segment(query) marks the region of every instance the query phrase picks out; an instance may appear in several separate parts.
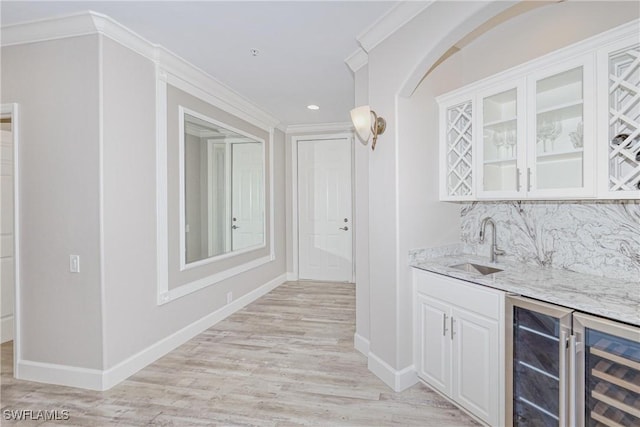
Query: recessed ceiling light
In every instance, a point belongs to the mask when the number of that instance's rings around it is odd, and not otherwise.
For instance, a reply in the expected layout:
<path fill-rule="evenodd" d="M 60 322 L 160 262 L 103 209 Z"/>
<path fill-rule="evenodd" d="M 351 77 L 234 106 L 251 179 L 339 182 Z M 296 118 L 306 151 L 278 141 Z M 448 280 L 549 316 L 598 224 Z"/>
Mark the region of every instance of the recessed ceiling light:
<path fill-rule="evenodd" d="M 310 105 L 308 105 L 307 108 L 311 110 L 319 110 L 320 107 L 318 105 L 312 104 Z"/>

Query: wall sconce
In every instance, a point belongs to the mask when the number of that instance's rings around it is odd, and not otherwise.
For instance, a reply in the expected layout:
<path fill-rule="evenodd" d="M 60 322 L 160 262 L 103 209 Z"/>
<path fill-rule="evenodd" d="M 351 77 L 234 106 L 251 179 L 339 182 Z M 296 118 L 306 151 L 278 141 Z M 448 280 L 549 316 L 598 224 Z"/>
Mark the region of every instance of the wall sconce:
<path fill-rule="evenodd" d="M 386 128 L 386 122 L 384 118 L 378 117 L 374 111 L 367 105 L 353 108 L 350 113 L 352 121 L 359 138 L 364 145 L 366 146 L 372 133 L 373 134 L 372 149 L 374 151 L 378 135 L 383 134 Z"/>

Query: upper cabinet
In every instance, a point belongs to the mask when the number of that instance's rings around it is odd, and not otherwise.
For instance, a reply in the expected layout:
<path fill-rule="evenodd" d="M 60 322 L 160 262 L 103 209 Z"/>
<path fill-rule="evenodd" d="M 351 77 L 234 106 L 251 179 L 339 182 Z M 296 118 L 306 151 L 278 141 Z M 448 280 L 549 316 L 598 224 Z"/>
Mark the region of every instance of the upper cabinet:
<path fill-rule="evenodd" d="M 598 133 L 598 139 L 600 146 L 598 151 L 599 163 L 599 193 L 608 198 L 640 198 L 640 45 L 637 34 L 618 41 L 598 50 Z"/>
<path fill-rule="evenodd" d="M 640 45 L 638 41 L 638 21 L 618 28 L 440 97 L 441 200 L 537 200 L 611 198 L 640 198 Z"/>
<path fill-rule="evenodd" d="M 522 187 L 520 183 L 520 172 L 523 167 L 525 147 L 524 128 L 524 87 L 522 81 L 515 81 L 493 87 L 478 94 L 477 99 L 479 111 L 478 116 L 478 133 L 476 137 L 478 160 L 478 198 L 496 198 L 519 197 Z"/>
<path fill-rule="evenodd" d="M 461 98 L 453 98 L 440 107 L 440 139 L 442 143 L 441 149 L 442 153 L 440 165 L 441 172 L 440 189 L 441 195 L 447 195 L 456 200 L 472 200 L 474 196 L 473 147 L 473 130 L 474 104 L 471 97 L 463 97 Z"/>

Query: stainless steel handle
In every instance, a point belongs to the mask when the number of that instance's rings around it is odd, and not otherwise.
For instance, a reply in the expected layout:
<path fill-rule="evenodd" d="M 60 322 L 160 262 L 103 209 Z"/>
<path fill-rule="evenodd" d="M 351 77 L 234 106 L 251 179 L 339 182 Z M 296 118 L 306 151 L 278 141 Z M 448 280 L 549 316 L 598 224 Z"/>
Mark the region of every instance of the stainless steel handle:
<path fill-rule="evenodd" d="M 571 335 L 569 339 L 569 412 L 569 425 L 572 427 L 576 427 L 576 380 L 577 344 L 575 335 Z"/>
<path fill-rule="evenodd" d="M 568 340 L 566 331 L 560 331 L 559 350 L 559 360 L 560 364 L 559 369 L 559 426 L 564 426 L 568 425 L 567 410 L 567 348 Z"/>
<path fill-rule="evenodd" d="M 531 168 L 528 167 L 527 170 L 527 191 L 531 192 Z"/>
<path fill-rule="evenodd" d="M 349 230 L 348 226 L 344 226 L 344 227 L 337 228 L 340 230 L 347 231 Z"/>
<path fill-rule="evenodd" d="M 521 188 L 520 179 L 520 169 L 518 168 L 516 168 L 516 191 L 519 192 Z"/>
<path fill-rule="evenodd" d="M 443 313 L 443 319 L 442 332 L 443 336 L 446 336 L 447 329 L 446 327 L 447 321 L 447 317 L 446 313 Z"/>
<path fill-rule="evenodd" d="M 235 230 L 236 229 L 240 228 L 240 227 L 234 224 L 231 228 Z"/>
<path fill-rule="evenodd" d="M 451 340 L 453 340 L 454 332 L 454 318 L 455 317 L 451 316 L 450 321 L 450 334 Z"/>

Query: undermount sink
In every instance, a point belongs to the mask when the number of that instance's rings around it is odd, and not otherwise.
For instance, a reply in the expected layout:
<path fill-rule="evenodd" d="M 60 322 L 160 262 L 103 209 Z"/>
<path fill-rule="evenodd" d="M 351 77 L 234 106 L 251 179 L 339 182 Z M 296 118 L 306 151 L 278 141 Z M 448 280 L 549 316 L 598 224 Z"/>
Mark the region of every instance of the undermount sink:
<path fill-rule="evenodd" d="M 462 263 L 464 264 L 451 265 L 450 268 L 456 269 L 467 272 L 474 273 L 478 273 L 482 275 L 486 275 L 495 273 L 503 271 L 502 269 L 477 264 L 469 263 Z"/>

